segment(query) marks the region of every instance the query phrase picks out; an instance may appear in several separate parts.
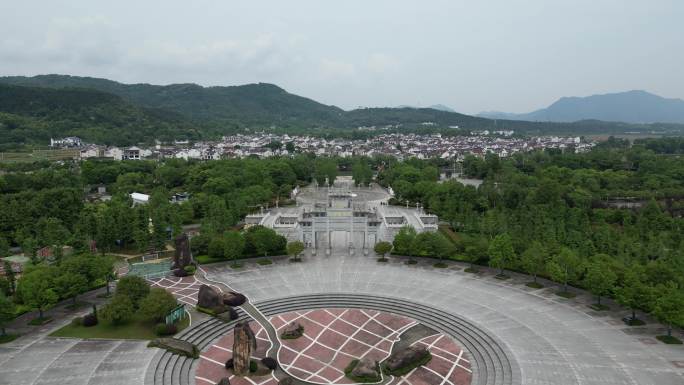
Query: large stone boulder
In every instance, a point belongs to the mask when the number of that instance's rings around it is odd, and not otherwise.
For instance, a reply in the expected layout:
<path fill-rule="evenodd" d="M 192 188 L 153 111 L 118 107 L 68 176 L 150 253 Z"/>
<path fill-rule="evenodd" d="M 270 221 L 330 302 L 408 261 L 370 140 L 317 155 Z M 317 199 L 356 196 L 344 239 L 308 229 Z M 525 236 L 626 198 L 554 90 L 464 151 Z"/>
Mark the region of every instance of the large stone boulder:
<path fill-rule="evenodd" d="M 189 342 L 182 340 L 174 338 L 158 338 L 148 343 L 148 347 L 156 347 L 160 348 L 165 349 L 175 354 L 183 355 L 188 357 L 195 358 L 199 358 L 199 349 L 193 344 Z"/>
<path fill-rule="evenodd" d="M 209 309 L 213 309 L 221 305 L 221 297 L 219 292 L 215 289 L 207 285 L 203 285 L 199 288 L 197 306 Z"/>
<path fill-rule="evenodd" d="M 302 336 L 304 330 L 303 326 L 299 323 L 295 321 L 296 322 L 292 322 L 283 328 L 281 336 L 282 339 L 296 339 Z"/>
<path fill-rule="evenodd" d="M 218 381 L 216 385 L 231 385 L 230 381 L 228 377 L 223 377 L 219 382 Z"/>
<path fill-rule="evenodd" d="M 404 374 L 416 367 L 423 365 L 428 362 L 431 358 L 430 352 L 425 347 L 419 346 L 411 346 L 409 347 L 395 352 L 388 357 L 384 364 L 389 373 L 395 375 L 399 375 Z"/>
<path fill-rule="evenodd" d="M 350 374 L 353 379 L 361 379 L 365 382 L 366 381 L 370 381 L 374 379 L 380 380 L 380 375 L 378 367 L 377 362 L 371 359 L 366 357 L 358 361 L 358 362 L 352 370 Z"/>
<path fill-rule="evenodd" d="M 233 357 L 233 372 L 239 376 L 244 376 L 250 373 L 250 363 L 252 352 L 256 350 L 256 339 L 254 334 L 250 327 L 248 322 L 240 322 L 235 325 L 234 330 Z"/>
<path fill-rule="evenodd" d="M 228 293 L 223 293 L 222 296 L 222 303 L 228 306 L 234 307 L 243 305 L 246 302 L 246 298 L 244 294 L 234 292 L 230 292 Z"/>

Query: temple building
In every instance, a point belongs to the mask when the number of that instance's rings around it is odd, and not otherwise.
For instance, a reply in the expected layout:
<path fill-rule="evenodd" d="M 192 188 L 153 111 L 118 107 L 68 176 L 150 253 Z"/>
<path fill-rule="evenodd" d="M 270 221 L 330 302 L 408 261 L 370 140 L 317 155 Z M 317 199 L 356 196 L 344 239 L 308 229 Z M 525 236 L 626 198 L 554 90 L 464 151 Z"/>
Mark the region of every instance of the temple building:
<path fill-rule="evenodd" d="M 370 250 L 377 242 L 384 241 L 391 242 L 402 227 L 408 225 L 413 227 L 417 232 L 436 231 L 438 227 L 438 216 L 425 213 L 422 209 L 387 205 L 388 198 L 371 201 L 361 199 L 349 188 L 328 188 L 327 199 L 323 201 L 298 202 L 297 206 L 275 208 L 245 217 L 246 226 L 261 225 L 271 228 L 291 241 L 300 240 L 308 247 L 317 249 L 344 248 Z"/>

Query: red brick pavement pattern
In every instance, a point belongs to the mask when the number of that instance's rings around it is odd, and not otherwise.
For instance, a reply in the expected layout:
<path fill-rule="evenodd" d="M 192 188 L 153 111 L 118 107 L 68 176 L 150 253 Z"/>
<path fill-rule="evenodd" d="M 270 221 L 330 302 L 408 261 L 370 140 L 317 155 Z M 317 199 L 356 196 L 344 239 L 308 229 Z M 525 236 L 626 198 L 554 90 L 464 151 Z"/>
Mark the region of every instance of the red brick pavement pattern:
<path fill-rule="evenodd" d="M 469 361 L 464 357 L 464 353 L 460 347 L 452 340 L 443 334 L 439 334 L 422 339 L 413 345 L 424 346 L 431 352 L 432 358 L 427 365 L 417 368 L 406 375 L 395 379 L 389 384 L 393 385 L 428 385 L 439 384 L 454 385 L 471 384 L 472 374 Z"/>
<path fill-rule="evenodd" d="M 170 277 L 151 279 L 147 280 L 150 282 L 152 287 L 160 287 L 165 289 L 170 292 L 176 297 L 178 301 L 194 307 L 197 302 L 197 294 L 203 283 L 199 281 L 193 276 L 188 276 L 186 277 Z"/>
<path fill-rule="evenodd" d="M 354 359 L 366 357 L 381 361 L 387 357 L 393 344 L 402 332 L 415 324 L 413 320 L 397 315 L 370 310 L 348 309 L 320 309 L 309 311 L 285 313 L 269 319 L 278 331 L 296 319 L 304 328 L 304 337 L 293 340 L 283 340 L 278 356 L 281 367 L 291 375 L 306 381 L 322 384 L 352 384 L 353 382 L 344 376 L 344 368 Z M 416 369 L 404 377 L 393 379 L 392 385 L 431 385 L 435 384 L 454 385 L 471 384 L 470 364 L 463 355 L 462 349 L 452 340 L 444 335 L 439 334 L 419 340 L 416 344 L 428 347 L 434 357 L 427 366 Z M 228 333 L 202 353 L 196 372 L 196 382 L 200 385 L 214 384 L 224 377 L 229 377 L 232 385 L 269 385 L 278 383 L 273 377 L 249 378 L 234 377 L 231 372 L 225 369 L 224 364 L 231 356 L 233 333 Z M 251 326 L 257 337 L 257 350 L 253 356 L 256 360 L 264 357 L 271 345 L 264 330 L 256 323 L 252 321 Z"/>

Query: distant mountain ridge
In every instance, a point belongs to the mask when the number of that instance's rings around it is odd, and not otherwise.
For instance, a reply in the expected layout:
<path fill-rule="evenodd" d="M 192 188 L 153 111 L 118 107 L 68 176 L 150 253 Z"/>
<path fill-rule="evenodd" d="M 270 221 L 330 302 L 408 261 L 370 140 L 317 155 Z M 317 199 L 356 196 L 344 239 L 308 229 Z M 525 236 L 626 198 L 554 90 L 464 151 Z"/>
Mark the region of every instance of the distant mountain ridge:
<path fill-rule="evenodd" d="M 344 111 L 334 106 L 328 106 L 306 98 L 292 94 L 273 84 L 263 83 L 221 87 L 203 87 L 196 84 L 174 84 L 165 86 L 145 84 L 125 84 L 105 79 L 52 74 L 51 75 L 0 77 L 0 83 L 29 86 L 56 88 L 87 88 L 115 94 L 135 104 L 151 108 L 156 108 L 174 111 L 196 121 L 207 121 L 238 122 L 252 124 L 265 124 L 292 121 L 330 119 Z"/>
<path fill-rule="evenodd" d="M 440 111 L 456 113 L 457 112 L 453 109 L 449 107 L 442 104 L 434 104 L 426 107 L 424 108 L 432 109 Z M 395 108 L 411 108 L 418 109 L 422 107 L 418 107 L 409 105 L 400 105 Z"/>
<path fill-rule="evenodd" d="M 363 108 L 347 111 L 290 93 L 275 85 L 263 83 L 223 87 L 204 87 L 194 84 L 175 84 L 163 86 L 146 84 L 124 84 L 105 79 L 60 75 L 43 75 L 32 77 L 0 77 L 0 150 L 25 146 L 46 145 L 50 137 L 77 136 L 90 143 L 125 145 L 186 138 L 191 140 L 216 139 L 223 135 L 264 130 L 299 135 L 343 136 L 349 138 L 363 138 L 374 133 L 358 127 L 384 128 L 386 132 L 462 134 L 475 130 L 514 130 L 517 134 L 538 135 L 563 135 L 618 134 L 626 132 L 660 133 L 682 135 L 684 125 L 670 124 L 633 124 L 587 120 L 571 123 L 556 123 L 500 119 L 495 120 L 432 108 Z"/>
<path fill-rule="evenodd" d="M 564 122 L 573 122 L 583 120 L 598 120 L 610 122 L 643 123 L 684 123 L 684 100 L 678 99 L 668 99 L 640 90 L 634 90 L 625 92 L 597 95 L 585 97 L 563 97 L 546 108 L 523 114 L 506 113 L 497 111 L 481 113 L 477 116 L 495 119 L 501 119 L 535 121 Z"/>

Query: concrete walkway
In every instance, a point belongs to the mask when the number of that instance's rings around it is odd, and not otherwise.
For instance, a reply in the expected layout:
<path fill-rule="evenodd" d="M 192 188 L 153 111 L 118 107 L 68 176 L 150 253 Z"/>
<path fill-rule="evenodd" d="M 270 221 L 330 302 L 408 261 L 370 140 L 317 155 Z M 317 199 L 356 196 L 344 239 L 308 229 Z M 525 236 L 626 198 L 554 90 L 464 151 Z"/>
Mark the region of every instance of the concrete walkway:
<path fill-rule="evenodd" d="M 581 294 L 575 299 L 570 300 L 555 296 L 556 286 L 534 290 L 523 285 L 529 278 L 516 275 L 507 280 L 497 280 L 492 272 L 479 275 L 462 272 L 463 265 L 453 264 L 447 269 L 432 268 L 433 261 L 422 260 L 416 265 L 405 265 L 403 260 L 394 258 L 388 263 L 378 263 L 375 257 L 353 256 L 341 252 L 326 256 L 322 252 L 316 257 L 305 258 L 303 263 L 291 263 L 283 259 L 268 267 L 251 264 L 237 271 L 224 266 L 212 265 L 205 267 L 210 279 L 227 283 L 234 289 L 244 293 L 254 302 L 313 293 L 349 293 L 398 297 L 437 308 L 465 318 L 482 327 L 507 345 L 521 369 L 523 384 L 624 384 L 681 385 L 684 381 L 684 347 L 659 343 L 654 337 L 664 331 L 662 325 L 650 322 L 642 328 L 628 327 L 620 319 L 630 312 L 623 310 L 597 312 L 587 307 L 594 301 L 589 295 Z"/>

